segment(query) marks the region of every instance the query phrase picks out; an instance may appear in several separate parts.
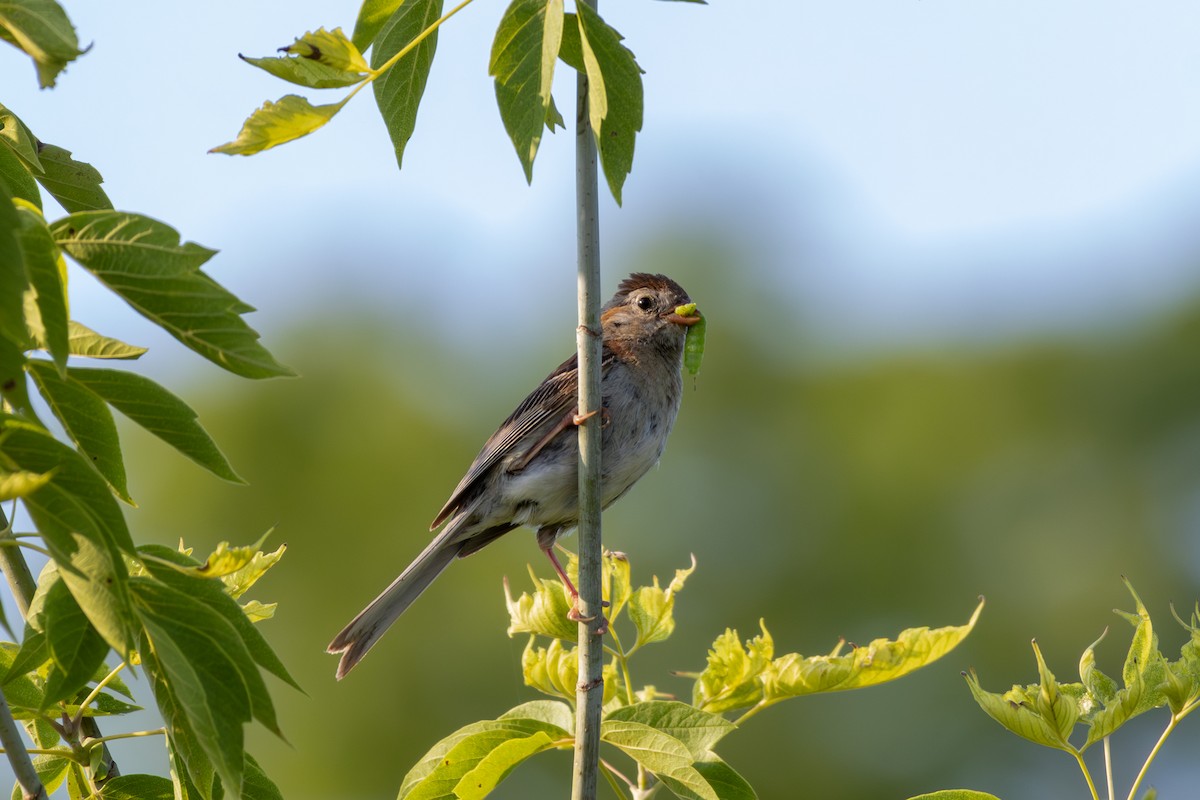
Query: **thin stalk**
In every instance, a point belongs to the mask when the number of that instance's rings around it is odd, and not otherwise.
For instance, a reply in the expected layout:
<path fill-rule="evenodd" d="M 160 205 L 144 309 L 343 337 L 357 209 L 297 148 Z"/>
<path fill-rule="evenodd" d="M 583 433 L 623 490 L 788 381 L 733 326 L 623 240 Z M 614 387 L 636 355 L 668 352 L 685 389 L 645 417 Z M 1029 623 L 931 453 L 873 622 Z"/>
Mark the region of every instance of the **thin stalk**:
<path fill-rule="evenodd" d="M 576 160 L 578 316 L 577 341 L 579 387 L 578 414 L 591 416 L 579 426 L 579 610 L 585 621 L 579 624 L 578 643 L 579 656 L 572 800 L 594 800 L 597 795 L 601 708 L 603 700 L 603 638 L 601 512 L 601 415 L 601 373 L 602 339 L 600 323 L 600 277 L 597 154 L 587 106 L 588 84 L 585 73 L 577 73 L 576 122 Z M 582 0 L 595 7 L 595 0 Z"/>
<path fill-rule="evenodd" d="M 1108 800 L 1115 800 L 1112 764 L 1112 758 L 1110 736 L 1104 736 L 1103 742 Z"/>
<path fill-rule="evenodd" d="M 47 794 L 33 765 L 29 752 L 25 746 L 9 707 L 1 692 L 0 694 L 0 745 L 2 745 L 24 797 L 28 799 L 46 800 Z"/>
<path fill-rule="evenodd" d="M 421 32 L 403 48 L 372 72 L 358 84 L 354 88 L 338 105 L 343 106 L 361 90 L 387 71 L 421 43 L 426 38 L 434 32 L 444 23 L 472 2 L 474 0 L 464 0 Z"/>
<path fill-rule="evenodd" d="M 131 738 L 139 738 L 151 736 L 166 735 L 167 732 L 165 727 L 155 729 L 117 734 L 106 736 L 92 742 L 92 744 Z"/>
<path fill-rule="evenodd" d="M 1089 789 L 1093 800 L 1100 800 L 1097 790 L 1082 755 L 1079 751 L 1073 750 L 1070 753 L 1075 757 L 1087 783 Z"/>
<path fill-rule="evenodd" d="M 1150 767 L 1165 741 L 1182 719 L 1200 706 L 1200 699 L 1183 707 L 1178 714 L 1173 714 L 1168 724 L 1152 749 L 1137 776 L 1128 795 L 1128 800 L 1135 800 L 1136 794 Z"/>
<path fill-rule="evenodd" d="M 125 662 L 123 661 L 102 679 L 80 705 L 79 709 L 72 722 L 75 725 L 79 725 L 83 717 L 85 709 L 97 698 L 103 689 L 125 666 Z M 99 740 L 104 741 L 113 737 L 103 737 Z"/>

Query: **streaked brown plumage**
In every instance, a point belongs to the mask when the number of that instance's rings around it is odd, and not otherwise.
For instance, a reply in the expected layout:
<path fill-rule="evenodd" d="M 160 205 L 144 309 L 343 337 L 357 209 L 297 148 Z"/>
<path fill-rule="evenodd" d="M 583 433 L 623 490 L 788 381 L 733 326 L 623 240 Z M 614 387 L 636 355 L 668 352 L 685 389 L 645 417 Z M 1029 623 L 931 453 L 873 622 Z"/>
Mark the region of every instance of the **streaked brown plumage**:
<path fill-rule="evenodd" d="M 455 558 L 468 556 L 521 524 L 536 528 L 538 544 L 560 569 L 551 549 L 556 538 L 574 527 L 578 521 L 577 485 L 578 437 L 573 424 L 577 400 L 577 359 L 573 355 L 546 377 L 489 438 L 431 525 L 431 530 L 445 524 L 436 537 L 383 593 L 362 611 L 328 646 L 329 652 L 342 654 L 336 677 L 343 678 L 396 619 Z M 681 366 L 686 327 L 699 318 L 676 315 L 675 307 L 692 302 L 684 290 L 667 276 L 635 273 L 621 283 L 600 314 L 603 332 L 602 385 L 604 424 L 602 436 L 602 503 L 605 508 L 620 497 L 659 460 L 678 412 L 682 388 Z"/>

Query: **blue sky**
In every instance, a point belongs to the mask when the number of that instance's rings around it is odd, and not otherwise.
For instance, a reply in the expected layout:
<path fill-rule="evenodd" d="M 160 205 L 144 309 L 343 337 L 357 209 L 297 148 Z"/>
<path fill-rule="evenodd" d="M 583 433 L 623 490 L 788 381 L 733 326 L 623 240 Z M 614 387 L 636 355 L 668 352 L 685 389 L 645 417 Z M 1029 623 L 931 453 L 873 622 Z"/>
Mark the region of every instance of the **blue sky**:
<path fill-rule="evenodd" d="M 974 329 L 988 334 L 1150 309 L 1196 286 L 1192 211 L 1200 185 L 1200 108 L 1194 87 L 1200 71 L 1200 6 L 1183 0 L 1136 5 L 1111 0 L 1039 2 L 715 2 L 711 5 L 606 0 L 601 8 L 645 68 L 646 120 L 622 208 L 603 208 L 605 253 L 618 256 L 665 226 L 724 224 L 759 245 L 761 258 L 743 268 L 759 283 L 808 297 L 813 317 L 867 339 Z M 319 304 L 331 296 L 404 303 L 448 278 L 462 291 L 508 303 L 532 281 L 572 287 L 571 137 L 547 137 L 528 188 L 498 118 L 485 63 L 502 4 L 477 0 L 444 28 L 434 69 L 402 174 L 395 170 L 386 133 L 366 92 L 316 135 L 250 159 L 207 154 L 206 149 L 232 138 L 251 109 L 292 89 L 237 59 L 236 54 L 267 55 L 310 27 L 353 26 L 356 2 L 67 3 L 82 40 L 94 45 L 49 91 L 37 91 L 30 66 L 10 47 L 0 52 L 3 99 L 41 137 L 100 167 L 115 205 L 168 220 L 188 238 L 222 250 L 209 271 L 261 308 L 260 328 L 294 314 L 298 304 Z M 123 326 L 121 307 L 77 279 L 75 297 Z M 569 109 L 571 85 L 563 69 L 555 92 Z M 319 103 L 341 94 L 309 93 Z"/>

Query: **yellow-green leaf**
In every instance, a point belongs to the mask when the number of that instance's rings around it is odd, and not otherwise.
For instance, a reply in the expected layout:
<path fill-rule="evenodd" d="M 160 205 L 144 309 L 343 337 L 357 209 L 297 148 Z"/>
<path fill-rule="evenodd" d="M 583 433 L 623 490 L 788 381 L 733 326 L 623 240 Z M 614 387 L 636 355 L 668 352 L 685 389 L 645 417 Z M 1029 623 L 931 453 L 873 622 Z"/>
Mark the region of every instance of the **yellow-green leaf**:
<path fill-rule="evenodd" d="M 41 88 L 54 87 L 57 76 L 69 63 L 82 54 L 74 28 L 60 5 L 52 0 L 7 0 L 0 4 L 0 37 L 21 49 L 34 60 Z"/>
<path fill-rule="evenodd" d="M 336 88 L 349 86 L 360 82 L 371 69 L 357 48 L 345 37 L 339 27 L 330 32 L 322 28 L 314 32 L 309 32 L 287 47 L 279 48 L 287 55 L 280 57 L 252 58 L 241 56 L 243 60 L 289 82 L 312 88 Z"/>
<path fill-rule="evenodd" d="M 14 472 L 7 472 L 0 469 L 0 502 L 23 497 L 33 492 L 50 481 L 53 473 L 49 472 L 42 473 L 18 470 Z"/>
<path fill-rule="evenodd" d="M 213 148 L 208 152 L 235 155 L 251 155 L 307 135 L 325 125 L 345 105 L 345 100 L 332 104 L 314 106 L 306 99 L 297 95 L 287 95 L 275 102 L 267 101 L 247 119 L 235 140 Z"/>
<path fill-rule="evenodd" d="M 566 617 L 572 605 L 567 601 L 565 589 L 558 579 L 543 580 L 536 577 L 530 567 L 530 576 L 534 586 L 534 594 L 523 593 L 514 601 L 506 578 L 504 584 L 506 603 L 510 616 L 509 637 L 520 633 L 530 633 L 575 642 L 578 635 L 578 626 Z"/>

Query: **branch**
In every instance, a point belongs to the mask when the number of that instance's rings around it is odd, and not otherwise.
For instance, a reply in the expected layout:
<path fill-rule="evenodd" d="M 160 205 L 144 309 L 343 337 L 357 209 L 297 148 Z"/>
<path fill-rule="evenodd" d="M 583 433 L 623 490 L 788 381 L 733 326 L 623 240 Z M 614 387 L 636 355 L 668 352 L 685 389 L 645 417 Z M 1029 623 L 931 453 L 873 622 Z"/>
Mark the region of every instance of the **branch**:
<path fill-rule="evenodd" d="M 47 795 L 34 766 L 7 703 L 2 694 L 0 694 L 0 743 L 5 751 L 18 783 L 26 800 L 47 800 Z"/>
<path fill-rule="evenodd" d="M 603 611 L 601 601 L 602 548 L 601 543 L 601 416 L 595 413 L 579 427 L 579 611 L 586 621 L 579 624 L 579 660 L 572 800 L 592 800 L 596 797 L 599 769 L 600 718 L 603 698 Z M 579 387 L 578 413 L 583 416 L 599 410 L 602 402 L 600 368 L 601 356 L 599 235 L 597 157 L 594 136 L 589 122 L 587 76 L 582 72 L 577 73 L 576 126 L 576 181 L 578 260 L 578 319 L 577 340 Z M 580 0 L 594 6 L 597 0 Z"/>

